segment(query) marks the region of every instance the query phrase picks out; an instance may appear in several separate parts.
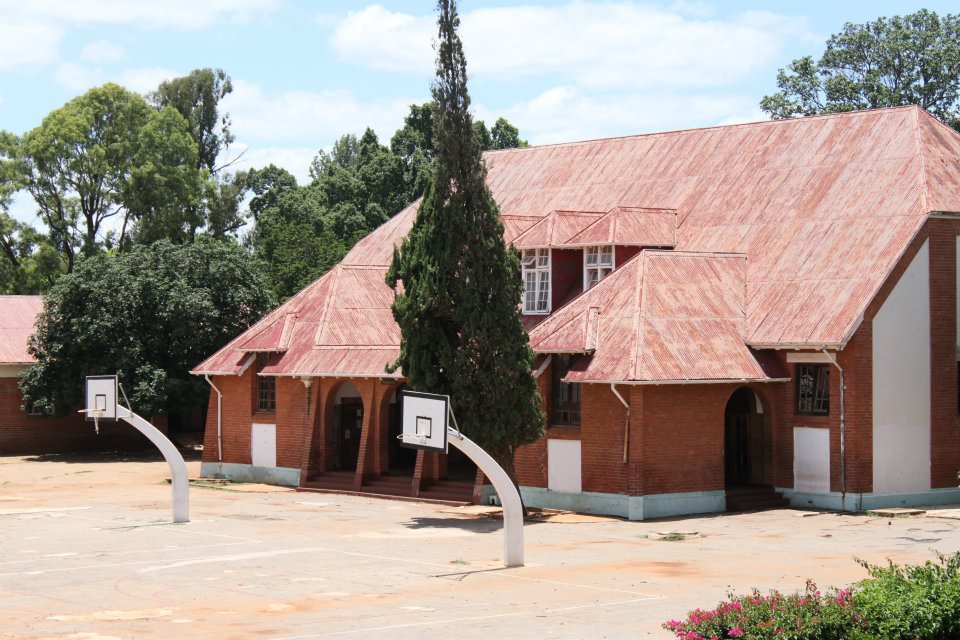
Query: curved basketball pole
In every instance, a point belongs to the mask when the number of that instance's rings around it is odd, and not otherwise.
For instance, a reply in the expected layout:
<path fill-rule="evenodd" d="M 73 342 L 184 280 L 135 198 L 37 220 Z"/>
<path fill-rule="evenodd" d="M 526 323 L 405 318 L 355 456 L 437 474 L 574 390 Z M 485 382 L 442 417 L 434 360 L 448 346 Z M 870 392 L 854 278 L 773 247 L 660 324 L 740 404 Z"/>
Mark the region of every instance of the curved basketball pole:
<path fill-rule="evenodd" d="M 504 564 L 508 567 L 524 566 L 523 524 L 523 511 L 521 498 L 515 486 L 503 468 L 486 452 L 471 440 L 453 428 L 448 428 L 448 442 L 475 462 L 480 470 L 489 478 L 500 499 L 503 511 L 504 529 Z"/>
<path fill-rule="evenodd" d="M 163 455 L 170 469 L 173 501 L 173 522 L 178 523 L 189 522 L 189 504 L 188 479 L 186 467 L 183 457 L 172 442 L 161 432 L 145 419 L 117 403 L 117 419 L 125 421 L 142 433 L 158 448 Z"/>

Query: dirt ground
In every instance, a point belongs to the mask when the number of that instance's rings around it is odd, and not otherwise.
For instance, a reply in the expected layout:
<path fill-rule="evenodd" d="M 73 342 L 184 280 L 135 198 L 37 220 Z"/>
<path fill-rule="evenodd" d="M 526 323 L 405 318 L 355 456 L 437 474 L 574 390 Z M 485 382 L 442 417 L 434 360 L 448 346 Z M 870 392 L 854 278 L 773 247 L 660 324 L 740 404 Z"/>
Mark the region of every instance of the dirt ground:
<path fill-rule="evenodd" d="M 192 486 L 190 523 L 172 525 L 166 463 L 150 459 L 50 457 L 43 458 L 0 457 L 0 638 L 96 640 L 131 639 L 235 639 L 302 640 L 335 637 L 412 639 L 437 638 L 670 638 L 660 623 L 698 607 L 712 607 L 730 590 L 802 588 L 807 577 L 823 586 L 847 584 L 865 576 L 854 556 L 873 562 L 918 562 L 960 549 L 960 511 L 928 511 L 925 516 L 889 518 L 787 510 L 638 522 L 566 514 L 526 524 L 526 567 L 502 569 L 502 523 L 480 507 L 459 508 L 255 486 L 242 491 Z M 196 476 L 200 464 L 193 460 L 188 468 Z"/>

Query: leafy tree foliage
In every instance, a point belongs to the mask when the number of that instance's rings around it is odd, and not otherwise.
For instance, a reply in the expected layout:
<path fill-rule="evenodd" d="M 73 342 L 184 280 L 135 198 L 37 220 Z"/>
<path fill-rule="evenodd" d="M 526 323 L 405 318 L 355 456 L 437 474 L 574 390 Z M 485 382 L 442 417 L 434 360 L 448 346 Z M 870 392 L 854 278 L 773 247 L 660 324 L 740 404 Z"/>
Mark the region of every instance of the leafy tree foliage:
<path fill-rule="evenodd" d="M 24 187 L 32 196 L 56 246 L 65 258 L 67 272 L 73 271 L 78 250 L 88 256 L 94 255 L 103 244 L 102 227 L 107 219 L 123 215 L 123 224 L 118 242 L 123 247 L 128 222 L 133 219 L 147 225 L 146 217 L 164 220 L 175 216 L 175 212 L 192 204 L 198 196 L 197 150 L 184 119 L 176 110 L 168 107 L 158 111 L 151 109 L 142 97 L 114 84 L 107 84 L 91 90 L 50 113 L 37 128 L 27 133 L 20 142 L 18 152 Z"/>
<path fill-rule="evenodd" d="M 177 110 L 189 124 L 190 133 L 198 146 L 197 169 L 205 168 L 211 175 L 217 171 L 217 160 L 220 153 L 228 148 L 235 138 L 229 128 L 231 122 L 228 114 L 220 114 L 219 109 L 219 102 L 233 90 L 231 79 L 223 70 L 206 68 L 191 71 L 188 75 L 162 82 L 156 91 L 150 94 L 147 99 L 159 109 L 170 106 Z"/>
<path fill-rule="evenodd" d="M 46 297 L 29 349 L 38 361 L 20 375 L 26 405 L 62 413 L 80 404 L 85 375 L 119 374 L 135 411 L 145 415 L 182 411 L 205 405 L 209 391 L 204 380 L 188 374 L 190 369 L 248 327 L 270 309 L 273 301 L 257 262 L 240 247 L 232 243 L 204 240 L 178 247 L 164 240 L 114 256 L 102 254 L 80 262 L 72 273 L 61 278 Z"/>
<path fill-rule="evenodd" d="M 248 239 L 256 255 L 263 263 L 274 294 L 281 300 L 288 298 L 335 265 L 344 255 L 349 245 L 331 230 L 332 222 L 322 196 L 315 187 L 300 187 L 293 176 L 285 170 L 271 165 L 263 169 L 250 171 L 247 178 L 249 190 L 255 195 L 251 198 L 250 207 L 255 219 L 255 226 Z"/>
<path fill-rule="evenodd" d="M 461 429 L 494 457 L 515 480 L 514 458 L 517 447 L 534 441 L 543 434 L 544 419 L 539 391 L 532 376 L 533 354 L 518 311 L 521 292 L 519 257 L 505 245 L 498 208 L 485 182 L 486 168 L 482 160 L 480 142 L 469 111 L 466 65 L 458 32 L 459 20 L 454 0 L 438 0 L 437 76 L 431 88 L 436 107 L 433 113 L 433 146 L 436 160 L 411 232 L 395 253 L 386 280 L 398 292 L 392 311 L 402 331 L 401 353 L 393 368 L 399 368 L 415 389 L 449 394 Z"/>
<path fill-rule="evenodd" d="M 200 228 L 205 225 L 208 235 L 220 239 L 244 226 L 245 218 L 240 208 L 244 195 L 245 174 L 222 174 L 223 166 L 218 164 L 220 156 L 234 140 L 230 127 L 230 115 L 220 111 L 220 103 L 233 89 L 231 79 L 223 70 L 206 68 L 191 71 L 188 75 L 162 82 L 157 90 L 147 97 L 158 110 L 168 106 L 177 110 L 189 124 L 190 132 L 198 148 L 197 167 L 202 185 L 199 201 L 181 210 L 179 218 L 167 219 L 160 224 L 142 225 L 137 240 L 148 243 L 164 237 L 177 242 L 192 241 Z"/>
<path fill-rule="evenodd" d="M 830 36 L 819 62 L 810 55 L 797 59 L 778 72 L 777 83 L 780 91 L 763 99 L 759 106 L 775 119 L 913 104 L 923 107 L 960 132 L 960 16 L 948 14 L 942 17 L 924 8 L 916 13 L 859 24 L 846 23 L 841 32 Z"/>
<path fill-rule="evenodd" d="M 334 164 L 346 169 L 352 169 L 356 164 L 360 143 L 356 136 L 352 134 L 345 134 L 336 141 L 329 153 L 323 150 L 314 158 L 308 171 L 311 179 L 317 179 L 324 173 L 330 164 Z"/>
<path fill-rule="evenodd" d="M 433 130 L 435 102 L 431 101 L 420 105 L 410 105 L 410 111 L 404 120 L 404 124 L 394 135 L 391 140 L 391 152 L 399 157 L 403 165 L 404 199 L 407 203 L 414 201 L 422 195 L 431 174 L 431 165 L 435 156 Z M 518 129 L 501 116 L 489 130 L 483 121 L 475 121 L 472 126 L 480 151 L 524 147 L 529 144 L 520 138 Z"/>

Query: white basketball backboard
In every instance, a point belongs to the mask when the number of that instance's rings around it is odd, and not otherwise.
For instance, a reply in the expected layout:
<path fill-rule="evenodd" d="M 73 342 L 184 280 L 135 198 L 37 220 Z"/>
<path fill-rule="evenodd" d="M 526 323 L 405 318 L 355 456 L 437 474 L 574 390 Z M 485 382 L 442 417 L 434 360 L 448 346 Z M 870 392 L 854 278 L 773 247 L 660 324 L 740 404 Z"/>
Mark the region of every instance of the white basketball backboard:
<path fill-rule="evenodd" d="M 402 424 L 401 445 L 405 447 L 447 452 L 447 431 L 449 411 L 449 396 L 403 390 L 400 392 Z"/>
<path fill-rule="evenodd" d="M 114 376 L 88 376 L 86 380 L 85 403 L 86 416 L 88 420 L 101 419 L 116 420 L 117 414 L 118 378 Z"/>

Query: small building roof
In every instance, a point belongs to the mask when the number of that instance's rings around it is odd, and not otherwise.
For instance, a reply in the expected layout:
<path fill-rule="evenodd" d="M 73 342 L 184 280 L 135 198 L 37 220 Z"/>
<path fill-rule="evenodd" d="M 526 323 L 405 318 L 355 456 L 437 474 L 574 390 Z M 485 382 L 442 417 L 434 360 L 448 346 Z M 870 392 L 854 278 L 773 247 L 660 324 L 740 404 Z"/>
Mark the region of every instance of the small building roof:
<path fill-rule="evenodd" d="M 29 338 L 35 331 L 37 317 L 43 308 L 43 296 L 12 295 L 0 295 L 0 364 L 32 364 L 36 360 L 27 350 Z"/>
<path fill-rule="evenodd" d="M 706 254 L 683 252 L 642 251 L 606 278 L 530 331 L 531 348 L 540 353 L 582 353 L 588 355 L 572 367 L 566 379 L 578 382 L 636 382 L 745 380 L 768 381 L 781 375 L 764 369 L 763 362 L 744 344 L 746 256 L 741 254 Z"/>

